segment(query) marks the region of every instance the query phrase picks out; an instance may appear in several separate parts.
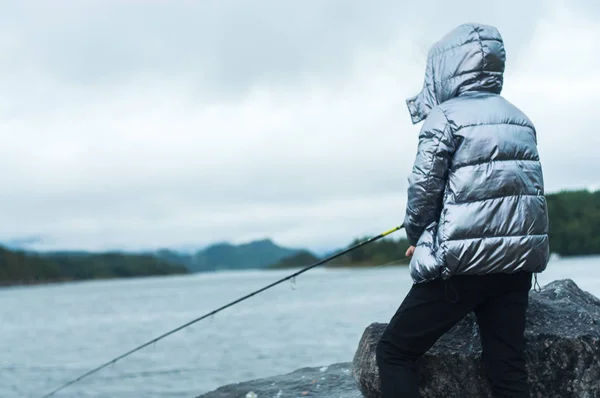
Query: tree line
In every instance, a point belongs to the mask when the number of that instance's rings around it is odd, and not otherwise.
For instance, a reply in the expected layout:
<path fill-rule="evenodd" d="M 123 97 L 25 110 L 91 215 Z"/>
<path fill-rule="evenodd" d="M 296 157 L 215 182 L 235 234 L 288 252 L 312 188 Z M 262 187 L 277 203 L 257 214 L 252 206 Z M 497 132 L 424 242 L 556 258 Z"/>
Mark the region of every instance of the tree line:
<path fill-rule="evenodd" d="M 576 190 L 578 191 L 564 191 L 546 196 L 550 221 L 549 227 L 550 243 L 551 252 L 564 256 L 587 255 L 595 255 L 600 254 L 600 191 Z"/>
<path fill-rule="evenodd" d="M 36 284 L 41 283 L 97 279 L 120 278 L 142 276 L 178 274 L 189 273 L 188 269 L 182 266 L 170 264 L 151 255 L 139 255 L 119 253 L 101 253 L 97 254 L 85 253 L 58 253 L 44 254 L 30 253 L 23 251 L 15 251 L 0 247 L 0 285 Z"/>

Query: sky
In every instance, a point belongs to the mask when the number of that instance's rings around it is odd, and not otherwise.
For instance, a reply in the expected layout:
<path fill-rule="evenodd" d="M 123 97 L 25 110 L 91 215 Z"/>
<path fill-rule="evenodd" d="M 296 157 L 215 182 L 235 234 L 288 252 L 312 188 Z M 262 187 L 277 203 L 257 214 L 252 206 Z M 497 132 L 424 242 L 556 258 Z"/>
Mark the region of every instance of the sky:
<path fill-rule="evenodd" d="M 325 251 L 346 245 L 356 237 L 382 232 L 403 222 L 407 184 L 417 146 L 420 124 L 412 126 L 405 102 L 422 88 L 427 50 L 431 44 L 460 23 L 475 22 L 495 25 L 505 38 L 507 61 L 503 96 L 527 113 L 536 126 L 547 193 L 563 189 L 600 188 L 598 108 L 600 101 L 600 3 L 595 0 L 482 2 L 477 0 L 402 2 L 395 0 L 323 0 L 293 1 L 87 0 L 58 1 L 0 0 L 0 170 L 0 241 L 39 250 L 143 250 L 160 248 L 191 249 L 222 241 L 238 243 L 267 237 L 282 245 Z"/>

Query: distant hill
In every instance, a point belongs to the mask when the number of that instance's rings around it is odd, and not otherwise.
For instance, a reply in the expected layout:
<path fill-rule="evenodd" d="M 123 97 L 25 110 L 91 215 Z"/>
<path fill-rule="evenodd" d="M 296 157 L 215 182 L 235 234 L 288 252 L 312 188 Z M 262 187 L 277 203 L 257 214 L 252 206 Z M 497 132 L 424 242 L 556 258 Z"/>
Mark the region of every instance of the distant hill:
<path fill-rule="evenodd" d="M 270 265 L 269 268 L 296 268 L 305 267 L 317 262 L 321 259 L 313 253 L 306 250 L 302 250 L 298 252 L 282 259 L 275 263 Z"/>
<path fill-rule="evenodd" d="M 103 253 L 70 252 L 34 253 L 0 247 L 0 285 L 32 284 L 92 279 L 100 279 L 147 276 L 190 273 L 188 269 L 179 265 L 174 265 L 150 255 L 140 255 L 111 252 Z"/>
<path fill-rule="evenodd" d="M 203 272 L 219 270 L 237 270 L 261 268 L 266 268 L 271 264 L 277 262 L 283 258 L 291 256 L 299 252 L 301 250 L 289 248 L 279 246 L 269 239 L 263 239 L 247 243 L 236 245 L 228 243 L 220 243 L 214 244 L 194 254 L 184 254 L 169 250 L 160 250 L 152 254 L 160 259 L 168 262 L 172 264 L 184 265 L 193 272 Z"/>
<path fill-rule="evenodd" d="M 404 255 L 409 246 L 408 241 L 403 238 L 397 239 L 387 238 L 365 245 L 334 259 L 322 266 L 327 267 L 365 267 L 387 265 L 406 265 L 409 261 Z M 270 265 L 270 268 L 280 269 L 283 268 L 300 268 L 308 266 L 334 254 L 342 251 L 369 238 L 367 237 L 353 240 L 349 245 L 334 252 L 320 257 L 311 252 L 305 250 L 284 258 L 277 262 Z"/>

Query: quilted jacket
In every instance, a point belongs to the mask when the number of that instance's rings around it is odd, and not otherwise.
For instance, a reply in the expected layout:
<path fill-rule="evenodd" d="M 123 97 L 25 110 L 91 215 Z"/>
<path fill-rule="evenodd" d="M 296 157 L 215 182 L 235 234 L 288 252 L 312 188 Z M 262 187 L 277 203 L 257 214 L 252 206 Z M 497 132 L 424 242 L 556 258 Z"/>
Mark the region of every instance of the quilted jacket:
<path fill-rule="evenodd" d="M 502 37 L 495 27 L 479 24 L 465 24 L 457 27 L 432 46 L 428 54 L 424 85 L 420 93 L 406 101 L 413 124 L 424 121 L 420 131 L 417 155 L 409 179 L 408 198 L 404 225 L 409 242 L 416 247 L 410 266 L 411 275 L 415 283 L 462 274 L 514 273 L 518 271 L 541 272 L 546 268 L 549 256 L 548 218 L 542 169 L 538 152 L 536 130 L 531 120 L 520 110 L 500 95 L 503 85 L 503 74 L 505 67 L 505 50 Z"/>

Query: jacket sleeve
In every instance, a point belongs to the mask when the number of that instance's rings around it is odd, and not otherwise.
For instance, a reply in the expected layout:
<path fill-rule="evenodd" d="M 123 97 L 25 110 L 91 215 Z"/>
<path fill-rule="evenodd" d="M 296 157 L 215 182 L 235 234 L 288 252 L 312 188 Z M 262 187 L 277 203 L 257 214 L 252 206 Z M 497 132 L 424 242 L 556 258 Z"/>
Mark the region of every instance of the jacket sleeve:
<path fill-rule="evenodd" d="M 449 168 L 454 151 L 454 141 L 450 129 L 450 125 L 444 113 L 439 108 L 431 111 L 425 121 L 419 134 L 419 141 L 417 154 L 409 179 L 408 198 L 404 226 L 410 245 L 416 246 L 417 242 L 427 226 L 433 222 L 438 221 L 442 207 L 444 192 Z"/>

